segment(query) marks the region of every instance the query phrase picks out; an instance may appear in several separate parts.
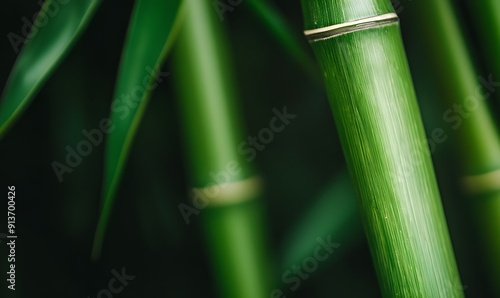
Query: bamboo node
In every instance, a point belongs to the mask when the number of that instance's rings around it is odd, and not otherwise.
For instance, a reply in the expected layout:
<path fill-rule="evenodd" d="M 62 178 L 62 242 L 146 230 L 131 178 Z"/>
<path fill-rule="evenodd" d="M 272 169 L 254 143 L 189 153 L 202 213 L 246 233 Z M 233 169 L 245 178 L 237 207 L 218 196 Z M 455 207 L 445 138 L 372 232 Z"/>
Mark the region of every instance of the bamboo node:
<path fill-rule="evenodd" d="M 197 188 L 193 189 L 195 196 L 207 202 L 209 206 L 232 205 L 248 201 L 258 196 L 261 193 L 262 185 L 261 177 L 255 176 L 244 180 L 228 182 L 209 186 L 201 188 Z"/>
<path fill-rule="evenodd" d="M 399 22 L 399 19 L 396 13 L 389 13 L 360 19 L 343 23 L 315 29 L 305 30 L 304 33 L 306 37 L 310 42 L 320 40 L 322 40 L 353 32 L 382 26 L 390 24 Z"/>
<path fill-rule="evenodd" d="M 477 194 L 484 193 L 500 189 L 500 169 L 492 171 L 482 174 L 465 176 L 463 179 L 463 184 L 466 190 L 471 194 Z"/>

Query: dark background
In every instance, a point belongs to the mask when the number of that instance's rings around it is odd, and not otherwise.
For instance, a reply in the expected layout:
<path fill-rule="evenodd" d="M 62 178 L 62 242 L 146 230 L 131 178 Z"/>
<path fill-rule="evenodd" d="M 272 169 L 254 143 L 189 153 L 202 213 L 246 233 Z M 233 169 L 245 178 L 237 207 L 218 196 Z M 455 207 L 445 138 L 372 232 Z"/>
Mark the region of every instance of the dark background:
<path fill-rule="evenodd" d="M 16 260 L 16 296 L 12 297 L 95 297 L 98 291 L 106 287 L 112 277 L 111 270 L 125 267 L 127 273 L 136 276 L 118 297 L 217 297 L 217 289 L 211 271 L 198 218 L 187 226 L 177 208 L 178 204 L 187 200 L 188 190 L 182 135 L 179 126 L 174 80 L 169 78 L 155 90 L 136 137 L 119 191 L 101 259 L 97 262 L 90 262 L 91 246 L 98 217 L 103 166 L 103 144 L 97 148 L 60 184 L 51 167 L 52 161 L 62 161 L 66 155 L 65 146 L 74 146 L 82 137 L 81 130 L 96 128 L 100 120 L 108 115 L 120 58 L 133 1 L 121 1 L 103 1 L 92 22 L 70 53 L 41 90 L 25 113 L 0 143 L 0 180 L 5 190 L 0 196 L 7 197 L 7 184 L 16 186 L 17 255 Z M 265 202 L 271 247 L 277 264 L 289 230 L 338 173 L 345 172 L 343 158 L 325 93 L 303 73 L 244 2 L 225 17 L 224 24 L 227 28 L 248 134 L 255 134 L 273 118 L 272 109 L 287 106 L 289 112 L 299 115 L 266 149 L 260 152 L 254 162 L 266 182 Z M 352 238 L 361 239 L 354 244 L 339 247 L 340 258 L 333 258 L 301 285 L 292 297 L 379 297 L 380 293 L 366 243 L 354 226 Z M 479 259 L 462 200 L 456 193 L 452 143 L 448 142 L 433 155 L 463 282 L 467 296 L 480 297 L 484 287 Z M 440 116 L 445 109 L 436 104 L 436 87 L 428 73 L 426 56 L 413 29 L 415 25 L 411 18 L 412 1 L 400 1 L 402 29 L 426 127 L 429 131 L 439 126 Z M 6 0 L 0 14 L 0 81 L 4 86 L 17 55 L 6 37 L 9 32 L 20 34 L 25 15 L 30 21 L 40 7 L 35 1 Z M 289 21 L 297 35 L 301 37 L 302 23 L 299 1 L 272 1 Z M 5 297 L 6 246 L 3 239 L 0 248 L 0 293 Z M 7 233 L 5 212 L 0 212 L 0 233 Z M 170 71 L 168 60 L 163 70 Z M 342 244 L 346 239 L 334 239 Z M 463 13 L 464 25 L 468 20 Z"/>

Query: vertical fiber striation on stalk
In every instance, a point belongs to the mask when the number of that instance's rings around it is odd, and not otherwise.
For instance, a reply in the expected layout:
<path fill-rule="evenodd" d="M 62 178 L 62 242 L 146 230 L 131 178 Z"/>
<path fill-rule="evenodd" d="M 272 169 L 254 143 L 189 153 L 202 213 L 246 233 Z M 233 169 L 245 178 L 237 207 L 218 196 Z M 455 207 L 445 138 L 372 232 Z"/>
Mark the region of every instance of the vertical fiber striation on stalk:
<path fill-rule="evenodd" d="M 387 297 L 462 297 L 463 293 L 455 289 L 461 284 L 443 210 L 429 150 L 426 146 L 426 138 L 400 34 L 399 24 L 396 19 L 384 22 L 370 22 L 353 28 L 336 36 L 310 41 L 323 73 L 331 106 L 352 180 L 356 188 L 365 230 L 383 295 Z M 373 0 L 302 0 L 306 31 L 383 15 L 391 16 L 394 11 L 389 1 Z"/>

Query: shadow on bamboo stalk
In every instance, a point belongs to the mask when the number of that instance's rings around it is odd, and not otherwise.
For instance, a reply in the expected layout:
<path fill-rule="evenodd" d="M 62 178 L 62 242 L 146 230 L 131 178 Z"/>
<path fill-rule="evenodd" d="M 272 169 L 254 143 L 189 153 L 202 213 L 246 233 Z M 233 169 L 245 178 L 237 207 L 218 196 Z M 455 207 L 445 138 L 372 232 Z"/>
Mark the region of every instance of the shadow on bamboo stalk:
<path fill-rule="evenodd" d="M 191 183 L 194 187 L 189 205 L 180 204 L 179 209 L 188 223 L 199 214 L 206 238 L 207 248 L 210 253 L 221 297 L 269 297 L 271 282 L 271 278 L 261 201 L 260 181 L 255 175 L 251 166 L 237 150 L 240 142 L 246 138 L 242 125 L 241 113 L 236 95 L 231 68 L 230 57 L 220 22 L 216 20 L 216 15 L 210 1 L 186 0 L 186 20 L 180 33 L 174 59 L 175 78 L 178 86 L 180 112 L 186 140 L 188 165 Z"/>

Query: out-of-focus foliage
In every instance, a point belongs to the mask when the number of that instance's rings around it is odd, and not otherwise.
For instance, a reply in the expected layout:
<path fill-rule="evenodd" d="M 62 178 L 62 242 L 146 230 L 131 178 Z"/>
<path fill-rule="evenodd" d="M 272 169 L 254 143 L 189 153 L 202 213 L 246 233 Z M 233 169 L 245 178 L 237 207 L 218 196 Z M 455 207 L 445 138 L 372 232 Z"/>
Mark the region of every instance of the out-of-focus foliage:
<path fill-rule="evenodd" d="M 36 98 L 9 133 L 0 142 L 0 181 L 18 188 L 19 232 L 24 242 L 18 249 L 18 297 L 93 297 L 108 285 L 113 269 L 126 268 L 128 274 L 136 276 L 118 296 L 123 297 L 218 297 L 198 218 L 186 225 L 177 206 L 188 201 L 190 185 L 186 180 L 185 155 L 171 76 L 167 77 L 154 91 L 137 129 L 136 140 L 129 148 L 129 162 L 121 170 L 123 177 L 115 196 L 121 201 L 115 208 L 100 261 L 92 263 L 89 256 L 101 207 L 106 140 L 96 147 L 60 182 L 50 165 L 55 161 L 64 163 L 70 148 L 75 149 L 82 140 L 87 140 L 82 131 L 97 128 L 101 120 L 108 117 L 118 91 L 117 79 L 123 71 L 120 67 L 135 1 L 127 0 L 119 2 L 103 1 L 86 31 L 51 77 L 43 76 L 47 86 L 40 86 Z M 301 248 L 295 243 L 330 232 L 319 229 L 340 220 L 353 210 L 344 196 L 340 196 L 348 188 L 336 177 L 344 171 L 344 162 L 331 113 L 325 94 L 293 59 L 294 55 L 284 55 L 284 44 L 248 5 L 234 5 L 224 12 L 223 24 L 227 27 L 236 75 L 249 136 L 256 136 L 262 128 L 268 127 L 274 109 L 286 107 L 296 118 L 262 150 L 257 150 L 253 165 L 260 170 L 265 186 L 268 226 L 279 287 L 285 289 L 290 286 L 280 279 L 289 263 L 297 263 L 308 248 Z M 341 245 L 330 260 L 301 282 L 300 287 L 289 297 L 380 297 L 370 256 L 364 241 L 355 242 L 352 246 L 341 237 L 331 236 Z M 453 162 L 455 148 L 448 142 L 437 147 L 433 158 L 462 275 L 466 296 L 484 297 L 484 275 L 481 264 L 475 260 L 477 242 L 468 223 L 466 207 L 456 186 L 456 166 Z M 435 84 L 429 77 L 428 61 L 414 30 L 415 22 L 410 19 L 415 1 L 397 1 L 402 31 L 427 131 L 443 124 L 442 115 L 447 107 L 440 106 Z M 6 82 L 17 56 L 8 36 L 11 32 L 22 36 L 25 25 L 40 8 L 36 1 L 10 1 L 0 12 L 0 54 L 0 81 Z M 309 51 L 306 40 L 300 38 L 303 29 L 301 9 L 298 1 L 277 0 L 272 3 L 285 19 L 305 51 Z M 354 223 L 341 230 L 346 237 L 360 237 L 359 226 Z M 5 266 L 6 245 L 0 244 L 0 260 Z M 153 33 L 158 35 L 169 26 L 155 26 Z M 70 0 L 67 4 L 82 6 L 90 2 Z M 75 28 L 75 23 L 65 23 L 61 28 Z M 331 214 L 326 210 L 338 205 L 350 208 L 336 208 Z M 303 224 L 319 230 L 293 233 L 306 230 Z M 168 63 L 158 71 L 171 72 Z M 5 279 L 0 279 L 1 291 L 5 289 Z M 1 212 L 0 223 L 6 222 L 5 214 Z M 335 198 L 327 198 L 329 192 L 335 192 Z M 29 75 L 35 76 L 35 69 L 30 69 Z M 74 22 L 81 14 L 73 14 Z M 3 298 L 11 294 L 1 292 Z"/>

